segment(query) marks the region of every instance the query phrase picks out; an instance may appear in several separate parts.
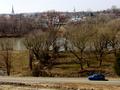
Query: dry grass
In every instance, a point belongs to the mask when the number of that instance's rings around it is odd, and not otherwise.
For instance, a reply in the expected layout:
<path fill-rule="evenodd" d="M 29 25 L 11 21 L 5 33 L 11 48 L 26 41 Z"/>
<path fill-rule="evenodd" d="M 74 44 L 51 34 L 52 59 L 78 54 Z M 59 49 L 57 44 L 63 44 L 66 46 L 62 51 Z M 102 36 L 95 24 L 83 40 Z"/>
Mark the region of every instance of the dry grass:
<path fill-rule="evenodd" d="M 23 51 L 17 52 L 19 51 L 14 51 L 12 57 L 13 57 L 12 64 L 13 68 L 12 69 L 12 74 L 15 75 L 16 73 L 21 74 L 21 73 L 24 74 L 24 72 L 28 71 L 29 67 L 28 65 L 29 63 L 28 52 L 27 51 Z"/>
<path fill-rule="evenodd" d="M 98 84 L 100 85 L 96 84 L 85 84 L 81 83 L 77 84 L 71 83 L 57 84 L 47 84 L 43 83 L 45 84 L 40 84 L 28 86 L 21 86 L 7 85 L 0 85 L 0 90 L 120 90 L 120 85 L 108 85 Z"/>
<path fill-rule="evenodd" d="M 25 74 L 27 72 L 28 74 L 29 69 L 28 68 L 29 66 L 28 65 L 29 63 L 28 54 L 29 56 L 28 51 L 13 51 L 8 53 L 10 53 L 9 61 L 10 59 L 11 63 L 11 67 L 12 65 L 11 70 L 11 75 L 20 75 L 18 76 Z M 0 57 L 0 62 L 4 63 L 4 60 L 2 54 Z M 4 69 L 5 69 L 5 64 L 1 64 L 1 68 Z M 0 52 L 0 53 L 4 53 L 2 52 Z"/>
<path fill-rule="evenodd" d="M 108 76 L 114 77 L 117 75 L 114 72 L 113 67 L 115 59 L 111 54 L 108 55 L 104 58 L 102 67 L 100 68 L 97 67 L 98 63 L 95 58 L 94 58 L 90 60 L 91 66 L 89 69 L 85 63 L 84 65 L 85 71 L 83 72 L 80 71 L 80 65 L 76 63 L 75 62 L 76 58 L 70 53 L 60 53 L 58 57 L 57 58 L 54 63 L 55 63 L 53 67 L 52 68 L 51 70 L 50 68 L 50 74 L 51 72 L 52 76 L 69 77 L 76 77 L 83 76 L 87 76 L 90 71 L 94 71 L 97 72 L 101 71 Z M 11 60 L 12 64 L 11 73 L 12 76 L 30 76 L 31 74 L 30 70 L 29 69 L 29 56 L 28 51 L 13 51 L 11 55 Z M 4 58 L 0 57 L 0 65 L 1 67 L 5 66 L 3 64 L 3 59 Z"/>

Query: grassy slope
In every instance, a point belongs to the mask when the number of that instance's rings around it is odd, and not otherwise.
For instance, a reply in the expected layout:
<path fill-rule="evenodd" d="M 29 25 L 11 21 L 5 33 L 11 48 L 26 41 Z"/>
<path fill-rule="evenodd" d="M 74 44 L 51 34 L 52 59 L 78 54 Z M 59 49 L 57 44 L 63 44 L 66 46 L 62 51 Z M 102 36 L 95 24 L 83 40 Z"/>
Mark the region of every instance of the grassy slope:
<path fill-rule="evenodd" d="M 91 66 L 88 68 L 85 63 L 84 66 L 85 70 L 83 71 L 80 70 L 80 65 L 74 62 L 75 60 L 75 58 L 71 53 L 69 58 L 69 54 L 67 57 L 62 57 L 64 58 L 61 57 L 57 59 L 57 62 L 60 62 L 56 65 L 54 65 L 53 69 L 50 71 L 56 75 L 54 76 L 64 76 L 75 77 L 82 76 L 86 76 L 90 73 L 89 72 L 93 71 L 94 72 L 101 72 L 108 76 L 116 76 L 116 74 L 114 72 L 113 68 L 115 59 L 113 55 L 110 54 L 103 58 L 103 62 L 102 67 L 99 68 L 98 65 L 98 60 L 97 62 L 95 58 L 94 60 L 94 58 L 90 60 Z"/>
<path fill-rule="evenodd" d="M 12 68 L 12 73 L 13 75 L 18 74 L 20 75 L 22 72 L 22 75 L 26 75 L 28 73 L 29 69 L 29 61 L 28 54 L 29 56 L 28 51 L 19 51 L 21 52 L 17 51 L 14 51 L 12 55 L 12 61 L 13 59 L 12 64 L 13 67 Z"/>
<path fill-rule="evenodd" d="M 11 75 L 19 75 L 19 76 L 27 74 L 29 70 L 28 67 L 29 62 L 28 59 L 29 61 L 28 57 L 29 53 L 28 55 L 28 51 L 11 51 L 13 52 L 9 52 L 10 57 L 9 55 L 10 58 L 9 59 L 11 63 Z M 4 53 L 2 52 L 0 52 L 1 56 L 0 54 L 0 63 L 1 69 L 4 69 L 5 71 L 5 61 L 2 54 Z"/>
<path fill-rule="evenodd" d="M 114 55 L 107 55 L 103 60 L 103 64 L 101 68 L 99 68 L 97 67 L 98 63 L 99 62 L 94 59 L 94 58 L 90 60 L 91 64 L 91 67 L 89 68 L 85 65 L 87 64 L 84 65 L 85 71 L 81 72 L 80 67 L 80 65 L 76 63 L 75 62 L 76 58 L 71 54 L 69 53 L 70 54 L 62 53 L 64 54 L 60 54 L 58 58 L 56 60 L 55 64 L 51 70 L 50 71 L 52 74 L 52 76 L 70 77 L 86 76 L 89 74 L 87 73 L 91 71 L 98 72 L 102 72 L 108 76 L 116 76 L 114 72 L 113 67 L 115 59 L 113 56 Z M 12 64 L 11 75 L 20 76 L 26 76 L 30 75 L 29 64 L 28 51 L 14 51 L 11 56 Z M 0 64 L 1 67 L 4 67 L 4 65 L 2 64 Z M 1 62 L 3 60 L 1 56 L 0 58 Z"/>

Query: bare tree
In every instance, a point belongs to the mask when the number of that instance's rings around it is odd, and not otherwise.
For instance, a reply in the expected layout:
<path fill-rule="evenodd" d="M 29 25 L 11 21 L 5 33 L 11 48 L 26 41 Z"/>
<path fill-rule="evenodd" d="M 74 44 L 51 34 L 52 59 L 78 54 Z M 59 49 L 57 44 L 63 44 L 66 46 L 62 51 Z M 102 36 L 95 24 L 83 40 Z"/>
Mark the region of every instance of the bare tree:
<path fill-rule="evenodd" d="M 28 36 L 25 40 L 25 45 L 30 51 L 30 56 L 31 54 L 35 56 L 35 57 L 39 62 L 40 66 L 39 69 L 42 70 L 44 70 L 46 68 L 47 70 L 47 66 L 51 65 L 49 63 L 50 58 L 48 48 L 49 48 L 47 42 L 48 37 L 46 36 L 48 36 L 46 32 L 42 32 L 44 33 L 41 33 L 38 35 L 35 34 L 31 36 L 31 34 L 29 38 Z M 32 61 L 30 61 L 30 66 L 31 68 Z M 39 71 L 41 72 L 43 71 Z"/>
<path fill-rule="evenodd" d="M 2 51 L 1 52 L 2 58 L 3 56 L 5 66 L 7 73 L 7 75 L 10 75 L 11 69 L 11 62 L 12 62 L 11 58 L 11 54 L 12 52 L 11 51 L 13 50 L 13 46 L 11 41 L 9 40 L 11 39 L 4 39 L 0 41 L 0 46 Z"/>
<path fill-rule="evenodd" d="M 92 40 L 95 51 L 94 52 L 96 57 L 99 62 L 99 66 L 101 66 L 103 61 L 103 57 L 105 56 L 107 48 L 108 43 L 108 39 L 106 35 L 101 33 L 100 34 L 96 34 L 93 40 Z"/>
<path fill-rule="evenodd" d="M 119 44 L 120 43 L 119 40 L 120 26 L 120 20 L 118 19 L 114 20 L 113 20 L 108 23 L 107 22 L 106 28 L 107 26 L 107 32 L 109 36 L 109 44 L 112 48 L 112 50 L 115 56 L 117 55 L 117 51 L 118 51 L 120 47 Z"/>
<path fill-rule="evenodd" d="M 29 55 L 33 57 L 34 55 L 36 59 L 39 60 L 40 66 L 40 70 L 44 70 L 45 68 L 48 69 L 47 66 L 48 68 L 51 64 L 52 66 L 51 59 L 50 61 L 51 57 L 50 55 L 51 53 L 53 58 L 55 53 L 56 54 L 57 53 L 55 49 L 56 48 L 55 41 L 56 43 L 57 33 L 60 28 L 62 24 L 59 21 L 59 17 L 56 15 L 59 15 L 55 12 L 48 12 L 47 14 L 48 16 L 46 17 L 48 17 L 47 21 L 46 25 L 47 23 L 47 31 L 42 32 L 42 30 L 44 28 L 38 28 L 41 29 L 41 31 L 38 30 L 37 33 L 35 31 L 34 34 L 31 35 L 26 37 L 25 41 L 25 45 L 33 55 Z M 52 52 L 49 51 L 49 49 L 52 44 L 53 48 Z M 30 58 L 30 66 L 32 69 L 31 65 L 32 61 Z"/>
<path fill-rule="evenodd" d="M 83 64 L 87 61 L 86 58 L 86 54 L 85 56 L 86 50 L 87 49 L 89 42 L 88 44 L 90 37 L 95 33 L 91 30 L 89 29 L 92 28 L 89 24 L 85 23 L 81 24 L 79 24 L 75 26 L 71 27 L 69 27 L 69 31 L 71 32 L 67 33 L 68 37 L 68 38 L 71 42 L 73 44 L 72 47 L 74 49 L 70 49 L 71 53 L 77 58 L 76 62 L 80 64 L 80 67 L 82 71 L 84 69 Z M 89 67 L 89 66 L 87 63 L 88 67 Z"/>

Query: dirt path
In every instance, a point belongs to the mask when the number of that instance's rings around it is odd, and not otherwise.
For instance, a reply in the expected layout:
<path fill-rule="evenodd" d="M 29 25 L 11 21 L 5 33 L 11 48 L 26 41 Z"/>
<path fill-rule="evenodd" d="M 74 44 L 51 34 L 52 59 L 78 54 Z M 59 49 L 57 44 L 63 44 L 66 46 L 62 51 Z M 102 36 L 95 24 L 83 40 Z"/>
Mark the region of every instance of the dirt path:
<path fill-rule="evenodd" d="M 58 90 L 56 89 L 47 88 L 43 88 L 31 87 L 24 87 L 20 86 L 8 85 L 0 85 L 0 90 Z"/>
<path fill-rule="evenodd" d="M 33 84 L 42 83 L 79 83 L 94 84 L 99 84 L 114 85 L 120 85 L 120 78 L 108 78 L 108 81 L 91 81 L 86 78 L 56 78 L 42 77 L 0 77 L 0 82 L 4 82 L 19 83 Z"/>
<path fill-rule="evenodd" d="M 54 88 L 58 90 L 85 90 L 120 90 L 120 79 L 118 78 L 109 78 L 109 81 L 90 81 L 86 78 L 57 78 L 41 77 L 36 78 L 38 77 L 0 77 L 0 86 L 1 84 L 0 89 L 1 90 L 26 90 L 25 88 L 27 88 L 27 90 L 42 90 L 41 88 L 49 88 L 48 90 L 50 90 L 50 88 Z M 5 87 L 4 86 L 5 85 L 9 85 L 7 86 L 11 85 L 9 86 L 17 89 L 1 89 L 1 87 Z M 37 89 L 33 89 L 34 88 L 38 88 Z M 23 88 L 21 89 L 18 88 Z M 31 89 L 29 88 L 33 88 Z M 55 89 L 51 89 L 53 90 Z"/>

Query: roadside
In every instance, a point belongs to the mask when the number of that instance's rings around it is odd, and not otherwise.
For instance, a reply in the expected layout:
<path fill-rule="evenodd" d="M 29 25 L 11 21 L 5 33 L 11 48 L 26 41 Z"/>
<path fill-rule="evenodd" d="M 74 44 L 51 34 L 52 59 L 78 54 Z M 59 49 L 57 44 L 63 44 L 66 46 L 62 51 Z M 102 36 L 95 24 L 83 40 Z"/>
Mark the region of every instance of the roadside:
<path fill-rule="evenodd" d="M 27 85 L 23 86 L 19 85 L 0 85 L 0 90 L 120 90 L 120 85 L 100 85 L 96 84 L 96 85 L 91 84 L 87 84 L 79 83 L 78 84 L 72 83 L 67 83 L 63 84 L 38 84 L 29 86 Z"/>
<path fill-rule="evenodd" d="M 120 79 L 118 78 L 109 78 L 109 81 L 90 81 L 85 78 L 54 78 L 44 77 L 46 78 L 41 77 L 37 78 L 33 77 L 0 77 L 0 90 L 48 90 L 46 89 L 51 90 L 120 90 Z"/>

